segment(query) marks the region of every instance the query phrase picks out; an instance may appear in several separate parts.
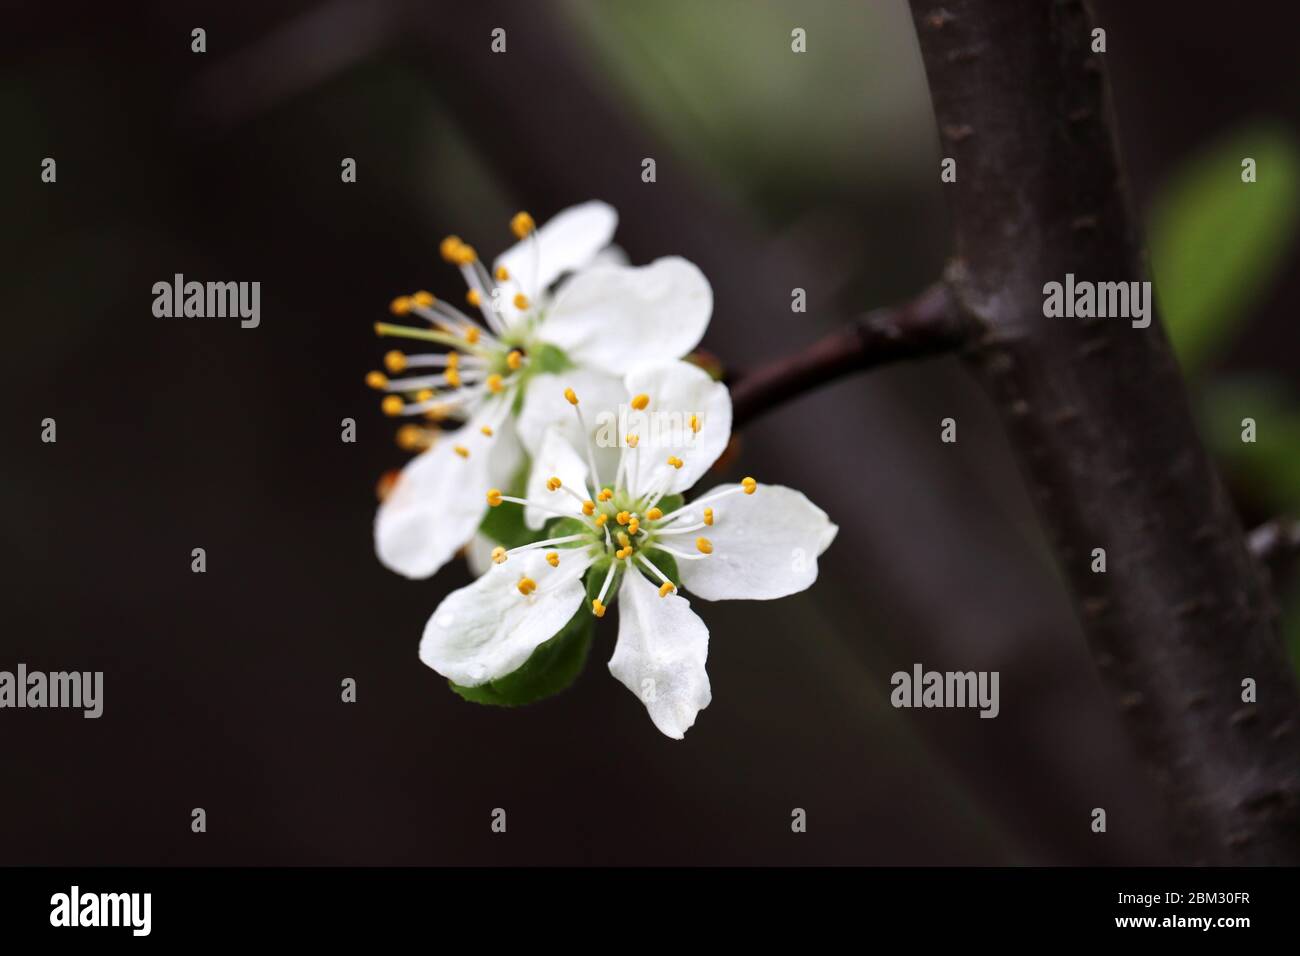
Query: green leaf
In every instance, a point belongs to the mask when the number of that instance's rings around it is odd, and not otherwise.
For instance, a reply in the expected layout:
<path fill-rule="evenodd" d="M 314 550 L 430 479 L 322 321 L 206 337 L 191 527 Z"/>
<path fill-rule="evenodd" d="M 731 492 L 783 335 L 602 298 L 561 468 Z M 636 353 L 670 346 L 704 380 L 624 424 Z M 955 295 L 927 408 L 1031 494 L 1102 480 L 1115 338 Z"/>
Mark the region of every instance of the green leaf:
<path fill-rule="evenodd" d="M 584 667 L 591 641 L 594 620 L 589 603 L 579 609 L 565 626 L 551 639 L 537 647 L 523 666 L 509 675 L 476 687 L 466 687 L 449 682 L 451 689 L 464 699 L 475 703 L 508 707 L 525 705 L 558 694 L 572 684 Z"/>
<path fill-rule="evenodd" d="M 1213 383 L 1207 390 L 1202 403 L 1201 416 L 1208 442 L 1218 460 L 1224 463 L 1237 484 L 1272 511 L 1290 514 L 1300 509 L 1300 408 L 1295 407 L 1285 381 L 1263 376 L 1243 376 Z M 1255 422 L 1255 441 L 1242 441 L 1243 421 L 1247 417 Z"/>
<path fill-rule="evenodd" d="M 1188 372 L 1193 372 L 1228 341 L 1285 262 L 1288 245 L 1295 230 L 1300 189 L 1300 151 L 1288 130 L 1281 125 L 1260 124 L 1237 131 L 1176 170 L 1152 206 L 1149 229 L 1151 269 L 1162 314 L 1176 351 Z M 1242 182 L 1242 161 L 1248 157 L 1256 161 L 1256 182 Z"/>

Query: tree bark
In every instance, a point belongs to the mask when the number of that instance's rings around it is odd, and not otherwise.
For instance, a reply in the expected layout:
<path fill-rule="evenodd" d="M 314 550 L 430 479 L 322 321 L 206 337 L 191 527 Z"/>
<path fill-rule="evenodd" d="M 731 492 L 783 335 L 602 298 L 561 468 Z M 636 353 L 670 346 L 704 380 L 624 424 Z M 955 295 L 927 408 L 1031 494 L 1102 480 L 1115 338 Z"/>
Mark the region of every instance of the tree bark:
<path fill-rule="evenodd" d="M 1123 319 L 1044 318 L 1044 284 L 1074 273 L 1078 280 L 1125 282 L 1144 278 L 1109 119 L 1101 53 L 1091 52 L 1093 23 L 1079 0 L 910 0 L 945 155 L 957 160 L 957 182 L 948 185 L 956 244 L 947 279 L 953 300 L 980 332 L 967 354 L 994 396 L 1076 602 L 1094 658 L 1143 750 L 1167 789 L 1173 814 L 1194 861 L 1245 864 L 1300 862 L 1300 699 L 1278 635 L 1269 594 L 1219 477 L 1198 437 L 1178 367 L 1158 317 L 1144 330 Z M 1106 549 L 1106 573 L 1092 572 L 1094 547 Z M 1243 703 L 1243 680 L 1257 683 L 1257 703 Z"/>

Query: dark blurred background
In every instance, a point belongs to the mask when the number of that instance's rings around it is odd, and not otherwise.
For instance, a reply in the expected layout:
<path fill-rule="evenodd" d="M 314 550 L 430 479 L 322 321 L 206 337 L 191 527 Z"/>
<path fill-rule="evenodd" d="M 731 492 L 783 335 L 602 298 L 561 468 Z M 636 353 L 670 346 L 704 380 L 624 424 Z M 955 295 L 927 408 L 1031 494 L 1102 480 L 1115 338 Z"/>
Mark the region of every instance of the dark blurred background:
<path fill-rule="evenodd" d="M 3 376 L 4 621 L 0 668 L 104 670 L 105 716 L 94 722 L 73 711 L 1 711 L 0 863 L 460 864 L 529 863 L 1142 863 L 1174 861 L 1159 800 L 1101 688 L 996 421 L 955 360 L 896 368 L 835 384 L 747 427 L 736 469 L 802 488 L 842 526 L 814 590 L 781 602 L 706 605 L 714 701 L 680 744 L 656 732 L 639 702 L 605 670 L 616 628 L 605 621 L 584 676 L 563 696 L 517 711 L 466 704 L 415 657 L 422 626 L 442 595 L 468 580 L 458 565 L 429 582 L 408 582 L 380 568 L 370 544 L 376 478 L 405 459 L 363 378 L 385 349 L 370 330 L 392 296 L 419 288 L 459 297 L 460 277 L 436 257 L 436 241 L 455 231 L 490 257 L 509 243 L 508 215 L 525 207 L 541 221 L 572 202 L 604 198 L 622 212 L 617 239 L 635 262 L 681 253 L 705 269 L 717 298 L 706 346 L 734 373 L 797 348 L 863 309 L 908 298 L 939 275 L 948 245 L 934 121 L 905 3 L 690 0 L 462 4 L 332 1 L 279 3 L 2 4 L 0 298 L 7 312 Z M 1263 6 L 1224 14 L 1220 4 L 1097 2 L 1134 202 L 1148 224 L 1156 282 L 1205 424 L 1248 523 L 1300 504 L 1300 352 L 1296 348 L 1297 95 L 1293 32 Z M 889 674 L 912 666 L 1001 671 L 1001 717 L 981 721 L 973 710 L 898 711 L 888 706 Z M 195 279 L 262 282 L 262 325 L 153 317 L 151 285 L 178 272 Z M 1246 189 L 1237 176 L 1241 156 L 1257 157 L 1260 182 Z M 959 444 L 939 444 L 938 421 L 959 418 Z M 1237 422 L 1258 419 L 1259 442 L 1243 447 Z M 508 835 L 489 832 L 491 808 L 508 810 Z M 789 313 L 791 288 L 808 290 L 808 314 Z M 790 833 L 791 808 L 808 810 L 808 833 Z M 1108 833 L 1089 831 L 1091 808 L 1107 808 Z M 39 442 L 43 418 L 57 419 L 58 444 Z M 342 158 L 357 159 L 358 183 L 340 183 Z M 340 442 L 342 418 L 358 420 L 359 442 Z M 794 26 L 807 29 L 808 53 L 790 53 Z M 193 547 L 207 549 L 207 574 L 190 573 Z M 340 703 L 343 678 L 358 681 L 358 703 Z M 507 53 L 490 53 L 491 29 L 507 30 Z M 1300 608 L 1283 592 L 1294 648 Z M 658 182 L 641 182 L 641 158 L 657 159 Z M 208 833 L 190 832 L 193 807 L 207 810 Z M 45 156 L 57 159 L 57 184 L 39 181 Z M 207 30 L 207 53 L 190 52 L 192 28 Z"/>

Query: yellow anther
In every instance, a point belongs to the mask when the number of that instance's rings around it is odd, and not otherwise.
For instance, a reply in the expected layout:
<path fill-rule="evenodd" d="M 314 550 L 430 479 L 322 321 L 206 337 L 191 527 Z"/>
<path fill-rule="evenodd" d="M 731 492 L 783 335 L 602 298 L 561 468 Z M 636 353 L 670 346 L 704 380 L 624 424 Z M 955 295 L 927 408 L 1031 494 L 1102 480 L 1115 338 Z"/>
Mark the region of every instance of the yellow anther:
<path fill-rule="evenodd" d="M 755 479 L 751 477 L 746 477 L 742 479 L 741 484 L 745 494 L 751 495 L 757 490 L 757 483 Z"/>
<path fill-rule="evenodd" d="M 458 368 L 460 362 L 461 354 L 455 351 L 447 353 L 447 367 L 450 369 Z"/>
<path fill-rule="evenodd" d="M 650 509 L 646 514 L 646 519 L 653 521 L 660 519 L 663 515 L 662 510 L 656 506 Z"/>
<path fill-rule="evenodd" d="M 629 521 L 627 526 L 629 535 L 635 535 L 638 533 L 640 526 L 638 517 L 633 516 Z"/>
<path fill-rule="evenodd" d="M 384 414 L 391 417 L 399 415 L 402 413 L 404 406 L 402 399 L 396 395 L 388 395 L 383 400 L 381 404 L 381 408 Z"/>
<path fill-rule="evenodd" d="M 490 507 L 496 507 L 503 503 L 503 494 L 499 489 L 493 488 L 488 490 L 486 497 L 487 502 Z"/>
<path fill-rule="evenodd" d="M 405 354 L 397 350 L 391 350 L 384 355 L 384 363 L 389 372 L 393 374 L 398 374 L 405 370 L 407 366 L 407 359 Z"/>
<path fill-rule="evenodd" d="M 615 519 L 619 525 L 627 525 L 630 519 L 630 514 L 626 511 L 621 511 L 616 514 Z"/>
<path fill-rule="evenodd" d="M 585 500 L 582 505 L 582 510 L 585 515 L 590 516 L 594 514 L 595 504 L 592 500 Z"/>
<path fill-rule="evenodd" d="M 547 479 L 546 484 L 547 490 L 553 492 L 559 490 L 562 486 L 561 478 L 554 476 Z"/>
<path fill-rule="evenodd" d="M 613 496 L 612 490 L 608 488 L 604 488 L 599 491 L 597 497 L 597 501 L 604 502 L 610 500 Z"/>
<path fill-rule="evenodd" d="M 446 405 L 438 405 L 425 411 L 424 416 L 428 421 L 437 422 L 443 422 L 448 416 L 449 411 Z"/>
<path fill-rule="evenodd" d="M 614 553 L 617 560 L 626 560 L 632 555 L 633 551 L 632 546 L 626 546 Z"/>
<path fill-rule="evenodd" d="M 629 448 L 636 448 L 639 442 L 639 436 L 635 434 L 629 433 L 625 439 L 626 443 Z"/>
<path fill-rule="evenodd" d="M 400 471 L 396 469 L 392 469 L 383 473 L 377 482 L 375 490 L 377 497 L 381 502 L 386 499 L 398 482 L 400 478 Z"/>
<path fill-rule="evenodd" d="M 446 370 L 445 375 L 448 384 L 453 388 L 461 388 L 461 379 L 457 367 L 449 365 Z"/>
<path fill-rule="evenodd" d="M 503 282 L 508 281 L 510 277 L 508 269 L 503 265 L 498 265 L 495 271 L 495 276 L 498 281 Z"/>
<path fill-rule="evenodd" d="M 565 389 L 563 394 L 566 400 L 572 405 L 578 405 L 579 401 L 577 395 L 571 387 Z"/>
<path fill-rule="evenodd" d="M 592 604 L 592 613 L 598 618 L 602 618 L 607 610 L 606 606 L 602 604 L 599 599 L 593 599 Z"/>
<path fill-rule="evenodd" d="M 517 370 L 522 366 L 523 355 L 521 351 L 517 350 L 513 350 L 506 356 L 506 365 L 512 370 Z"/>
<path fill-rule="evenodd" d="M 595 517 L 595 523 L 597 527 L 602 527 L 608 522 L 608 514 L 602 513 Z"/>
<path fill-rule="evenodd" d="M 712 508 L 706 508 L 703 512 L 703 521 L 706 526 L 712 526 L 714 522 L 714 513 Z"/>
<path fill-rule="evenodd" d="M 391 301 L 389 307 L 391 313 L 396 316 L 401 316 L 406 314 L 411 310 L 412 301 L 410 297 L 406 296 L 399 296 Z"/>
<path fill-rule="evenodd" d="M 628 535 L 626 532 L 620 531 L 615 535 L 621 547 L 626 548 L 630 546 L 630 540 Z"/>
<path fill-rule="evenodd" d="M 492 373 L 485 379 L 485 385 L 489 391 L 494 394 L 498 394 L 505 390 L 505 386 L 501 375 L 497 373 Z"/>
<path fill-rule="evenodd" d="M 481 295 L 477 289 L 469 289 L 466 294 L 466 299 L 469 305 L 476 308 L 480 306 L 482 300 Z"/>
<path fill-rule="evenodd" d="M 493 547 L 491 554 L 491 558 L 494 563 L 499 564 L 505 563 L 508 558 L 506 549 L 502 546 Z"/>
<path fill-rule="evenodd" d="M 465 329 L 464 336 L 465 341 L 471 346 L 478 343 L 480 336 L 480 332 L 477 326 L 470 326 Z"/>
<path fill-rule="evenodd" d="M 711 554 L 713 551 L 713 546 L 709 539 L 703 537 L 699 537 L 696 542 L 696 546 L 699 551 L 704 554 Z"/>
<path fill-rule="evenodd" d="M 453 451 L 459 456 L 465 459 L 470 458 L 470 451 L 464 445 L 453 445 Z"/>
<path fill-rule="evenodd" d="M 414 305 L 427 308 L 436 302 L 436 298 L 429 292 L 424 290 L 419 290 L 411 296 L 411 300 Z"/>
<path fill-rule="evenodd" d="M 670 456 L 667 460 L 667 464 L 671 465 L 674 469 L 679 469 L 684 465 L 683 460 L 675 456 Z"/>
<path fill-rule="evenodd" d="M 690 417 L 689 421 L 689 425 L 693 433 L 697 434 L 701 429 L 701 424 L 698 415 L 693 413 Z"/>
<path fill-rule="evenodd" d="M 530 214 L 525 211 L 520 211 L 513 216 L 511 220 L 510 227 L 513 234 L 519 239 L 523 239 L 535 230 L 535 223 Z"/>
<path fill-rule="evenodd" d="M 659 589 L 659 596 L 663 598 L 677 589 L 671 582 L 664 582 Z"/>
<path fill-rule="evenodd" d="M 455 262 L 458 248 L 463 244 L 461 239 L 454 235 L 450 235 L 441 241 L 439 248 L 441 256 L 446 262 Z"/>
<path fill-rule="evenodd" d="M 474 248 L 467 244 L 462 242 L 455 248 L 452 262 L 458 265 L 463 266 L 471 264 L 477 259 L 477 254 Z"/>
<path fill-rule="evenodd" d="M 640 394 L 631 399 L 631 404 L 632 408 L 639 411 L 643 410 L 648 406 L 650 399 L 647 394 Z"/>
<path fill-rule="evenodd" d="M 376 370 L 367 373 L 365 381 L 370 388 L 378 390 L 382 390 L 388 383 L 387 377 L 381 372 Z"/>
<path fill-rule="evenodd" d="M 485 436 L 489 438 L 493 436 L 494 432 L 492 428 L 488 425 L 484 425 L 480 427 L 480 432 Z"/>
<path fill-rule="evenodd" d="M 560 562 L 560 558 L 558 552 L 549 552 L 546 556 L 546 560 L 553 568 L 558 566 Z"/>
<path fill-rule="evenodd" d="M 516 587 L 522 595 L 527 596 L 537 589 L 536 582 L 525 576 L 520 579 Z"/>
<path fill-rule="evenodd" d="M 435 391 L 429 387 L 418 391 L 415 396 L 417 401 L 422 403 L 430 401 L 435 397 Z"/>
<path fill-rule="evenodd" d="M 526 295 L 522 293 L 517 293 L 512 300 L 515 307 L 520 310 L 526 310 L 529 306 L 529 301 Z"/>
<path fill-rule="evenodd" d="M 426 429 L 414 424 L 407 424 L 400 427 L 396 434 L 396 440 L 399 447 L 406 451 L 422 450 L 432 444 L 432 437 Z"/>

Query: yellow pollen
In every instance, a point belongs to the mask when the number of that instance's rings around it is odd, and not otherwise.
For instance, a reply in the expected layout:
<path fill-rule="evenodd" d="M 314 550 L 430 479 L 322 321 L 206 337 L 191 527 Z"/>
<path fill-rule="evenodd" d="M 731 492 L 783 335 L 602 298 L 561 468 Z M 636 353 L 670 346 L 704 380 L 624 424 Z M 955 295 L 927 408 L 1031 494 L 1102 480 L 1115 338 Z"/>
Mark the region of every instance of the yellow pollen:
<path fill-rule="evenodd" d="M 675 456 L 671 456 L 667 459 L 667 463 L 676 469 L 680 469 L 683 465 L 683 461 L 679 458 Z"/>
<path fill-rule="evenodd" d="M 648 406 L 650 399 L 647 394 L 640 394 L 631 399 L 631 404 L 632 408 L 639 411 L 643 410 Z"/>
<path fill-rule="evenodd" d="M 522 595 L 527 596 L 536 590 L 536 582 L 527 577 L 522 577 L 517 584 L 517 588 Z"/>
<path fill-rule="evenodd" d="M 457 367 L 449 365 L 446 370 L 445 375 L 448 384 L 453 388 L 461 388 L 461 380 Z"/>
<path fill-rule="evenodd" d="M 488 505 L 494 508 L 502 504 L 503 498 L 502 492 L 499 489 L 493 488 L 488 490 L 486 497 Z"/>
<path fill-rule="evenodd" d="M 426 308 L 433 305 L 436 301 L 435 297 L 428 291 L 419 290 L 410 297 L 414 305 Z"/>
<path fill-rule="evenodd" d="M 562 486 L 561 478 L 553 476 L 547 480 L 546 484 L 547 490 L 553 492 L 559 490 Z"/>
<path fill-rule="evenodd" d="M 477 289 L 469 289 L 466 294 L 466 299 L 469 305 L 478 308 L 481 303 L 481 295 Z"/>
<path fill-rule="evenodd" d="M 469 345 L 474 345 L 479 341 L 480 335 L 479 329 L 473 325 L 465 329 L 464 336 L 465 340 Z"/>
<path fill-rule="evenodd" d="M 653 521 L 660 519 L 663 515 L 662 509 L 656 507 L 652 507 L 646 514 L 646 519 Z"/>
<path fill-rule="evenodd" d="M 751 495 L 757 490 L 757 483 L 755 479 L 751 477 L 746 477 L 742 479 L 741 484 L 745 494 Z"/>
<path fill-rule="evenodd" d="M 706 526 L 712 526 L 714 522 L 714 513 L 712 508 L 705 508 L 703 514 L 703 521 Z"/>
<path fill-rule="evenodd" d="M 422 403 L 430 401 L 435 397 L 435 393 L 433 389 L 429 388 L 419 390 L 416 394 L 416 400 Z"/>
<path fill-rule="evenodd" d="M 636 448 L 639 442 L 639 435 L 629 433 L 626 437 L 626 445 L 631 448 Z"/>
<path fill-rule="evenodd" d="M 675 586 L 669 582 L 664 582 L 659 589 L 659 596 L 662 598 L 676 590 Z"/>
<path fill-rule="evenodd" d="M 546 561 L 553 567 L 558 567 L 560 560 L 559 554 L 556 552 L 551 552 L 546 555 Z"/>
<path fill-rule="evenodd" d="M 566 400 L 572 405 L 578 405 L 579 402 L 576 394 L 572 388 L 566 388 L 563 393 Z"/>
<path fill-rule="evenodd" d="M 447 368 L 458 368 L 461 356 L 459 352 L 454 351 L 447 354 Z"/>
<path fill-rule="evenodd" d="M 593 599 L 592 604 L 592 613 L 598 618 L 602 618 L 607 610 L 606 606 L 602 604 L 599 599 Z"/>
<path fill-rule="evenodd" d="M 630 514 L 626 511 L 621 511 L 616 514 L 615 519 L 619 525 L 627 525 L 630 519 Z"/>
<path fill-rule="evenodd" d="M 502 376 L 497 373 L 491 373 L 484 382 L 489 391 L 495 394 L 501 393 L 505 388 Z"/>
<path fill-rule="evenodd" d="M 627 546 L 615 552 L 615 557 L 619 560 L 626 560 L 632 555 L 633 551 L 632 546 Z"/>
<path fill-rule="evenodd" d="M 697 414 L 693 413 L 690 418 L 689 423 L 691 429 L 693 433 L 698 434 L 701 428 L 701 425 Z"/>
<path fill-rule="evenodd" d="M 396 440 L 399 447 L 407 451 L 413 451 L 425 448 L 432 442 L 429 433 L 418 425 L 407 424 L 400 427 L 396 434 Z"/>
<path fill-rule="evenodd" d="M 610 500 L 613 496 L 612 490 L 608 488 L 604 488 L 598 492 L 597 499 L 598 501 L 602 502 Z"/>
<path fill-rule="evenodd" d="M 595 504 L 592 500 L 585 500 L 582 505 L 582 510 L 585 515 L 590 516 L 594 514 Z"/>
<path fill-rule="evenodd" d="M 525 211 L 520 211 L 513 216 L 510 223 L 511 232 L 520 240 L 524 238 L 535 230 L 535 223 L 530 214 Z"/>
<path fill-rule="evenodd" d="M 638 518 L 634 516 L 629 521 L 627 526 L 629 535 L 636 535 L 638 532 L 640 527 Z"/>
<path fill-rule="evenodd" d="M 492 437 L 494 433 L 492 427 L 485 425 L 480 428 L 480 432 L 487 437 Z"/>
<path fill-rule="evenodd" d="M 696 546 L 699 551 L 704 554 L 711 554 L 713 551 L 712 543 L 706 537 L 699 537 L 696 542 Z"/>
<path fill-rule="evenodd" d="M 465 266 L 474 262 L 477 258 L 477 254 L 473 247 L 463 242 L 458 244 L 455 250 L 453 259 L 454 263 L 461 266 Z"/>
<path fill-rule="evenodd" d="M 470 458 L 470 452 L 464 445 L 453 445 L 453 451 L 459 456 L 465 459 Z"/>
<path fill-rule="evenodd" d="M 401 316 L 406 314 L 410 311 L 412 303 L 411 298 L 407 296 L 399 296 L 391 301 L 389 307 L 391 313 L 396 316 Z"/>
<path fill-rule="evenodd" d="M 441 241 L 439 248 L 442 258 L 448 262 L 455 262 L 457 250 L 462 244 L 462 240 L 458 237 L 454 235 L 450 235 Z"/>
<path fill-rule="evenodd" d="M 608 518 L 608 514 L 602 513 L 595 517 L 595 523 L 597 527 L 603 527 L 607 522 Z"/>
<path fill-rule="evenodd" d="M 397 350 L 391 350 L 385 354 L 384 359 L 385 366 L 390 373 L 397 374 L 405 370 L 407 366 L 407 360 L 405 354 Z"/>
<path fill-rule="evenodd" d="M 630 547 L 630 540 L 628 534 L 625 532 L 619 531 L 616 536 L 619 543 L 623 548 Z"/>
<path fill-rule="evenodd" d="M 365 381 L 370 388 L 378 390 L 382 389 L 388 384 L 388 379 L 383 373 L 376 370 L 367 373 Z"/>
<path fill-rule="evenodd" d="M 402 413 L 404 405 L 402 400 L 399 396 L 393 395 L 388 395 L 383 400 L 381 404 L 381 408 L 384 414 L 391 417 L 399 415 Z"/>
<path fill-rule="evenodd" d="M 522 310 L 528 309 L 529 303 L 527 296 L 522 293 L 517 293 L 513 299 L 513 303 L 517 309 Z"/>
<path fill-rule="evenodd" d="M 491 554 L 492 561 L 497 564 L 505 563 L 508 558 L 506 549 L 502 546 L 493 547 Z"/>
<path fill-rule="evenodd" d="M 448 417 L 448 412 L 446 406 L 440 405 L 429 409 L 424 413 L 424 417 L 429 421 L 438 422 L 444 421 Z"/>
<path fill-rule="evenodd" d="M 507 366 L 512 370 L 517 370 L 521 367 L 523 356 L 519 350 L 512 350 L 506 357 Z"/>
<path fill-rule="evenodd" d="M 495 276 L 497 280 L 503 282 L 508 280 L 510 276 L 507 268 L 503 265 L 499 265 L 495 271 Z"/>

